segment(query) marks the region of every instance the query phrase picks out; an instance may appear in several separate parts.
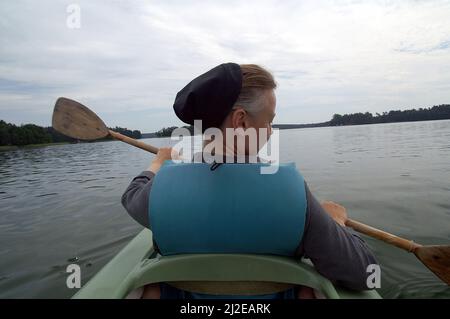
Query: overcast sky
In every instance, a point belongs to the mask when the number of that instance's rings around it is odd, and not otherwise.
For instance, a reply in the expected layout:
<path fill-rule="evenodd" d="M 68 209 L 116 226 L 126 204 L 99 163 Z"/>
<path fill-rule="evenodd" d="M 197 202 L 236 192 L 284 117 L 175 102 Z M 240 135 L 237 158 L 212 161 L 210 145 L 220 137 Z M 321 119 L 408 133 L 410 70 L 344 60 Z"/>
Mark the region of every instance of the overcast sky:
<path fill-rule="evenodd" d="M 175 116 L 172 107 L 176 93 L 194 77 L 223 62 L 250 63 L 260 64 L 273 72 L 278 83 L 276 123 L 309 123 L 329 120 L 333 114 L 363 111 L 377 112 L 450 103 L 450 1 L 289 1 L 109 1 L 1 0 L 0 5 L 0 119 L 17 124 L 34 123 L 47 126 L 51 124 L 52 110 L 57 97 L 64 96 L 78 100 L 98 113 L 108 126 L 121 126 L 152 133 L 162 127 L 183 124 Z M 67 5 L 77 3 L 81 10 L 81 27 L 75 30 L 67 26 Z"/>

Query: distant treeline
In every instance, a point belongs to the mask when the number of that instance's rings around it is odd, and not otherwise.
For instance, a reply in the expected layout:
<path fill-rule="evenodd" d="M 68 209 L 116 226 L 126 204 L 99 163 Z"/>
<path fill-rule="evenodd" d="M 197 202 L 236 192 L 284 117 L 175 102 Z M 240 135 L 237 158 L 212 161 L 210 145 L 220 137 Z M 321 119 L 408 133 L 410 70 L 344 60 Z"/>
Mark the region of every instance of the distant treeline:
<path fill-rule="evenodd" d="M 370 112 L 363 113 L 343 114 L 345 115 L 334 114 L 333 118 L 327 124 L 331 126 L 350 125 L 371 124 L 397 122 L 420 121 L 433 120 L 450 119 L 450 104 L 442 104 L 444 105 L 439 105 L 428 108 L 424 108 L 405 110 L 393 110 L 388 112 L 378 113 L 374 116 Z"/>
<path fill-rule="evenodd" d="M 371 124 L 397 122 L 420 121 L 433 120 L 450 119 L 450 104 L 444 104 L 428 108 L 424 108 L 404 110 L 393 110 L 388 112 L 378 113 L 374 116 L 370 112 L 363 113 L 343 114 L 345 115 L 334 114 L 333 118 L 329 121 L 319 123 L 301 124 L 274 124 L 272 128 L 285 129 L 292 129 L 301 128 L 320 127 L 331 126 L 352 125 Z M 157 132 L 149 134 L 145 134 L 149 137 L 162 137 L 171 136 L 171 134 L 177 127 L 173 126 L 171 127 L 163 128 Z M 193 126 L 183 126 L 187 128 L 193 133 Z"/>
<path fill-rule="evenodd" d="M 114 131 L 135 139 L 140 139 L 142 136 L 141 132 L 138 130 L 130 130 L 126 128 L 117 127 L 117 126 L 114 128 L 109 128 Z"/>
<path fill-rule="evenodd" d="M 173 126 L 171 127 L 163 128 L 155 133 L 156 137 L 167 137 L 171 136 L 172 132 L 179 127 Z M 187 128 L 190 132 L 192 135 L 194 131 L 194 127 L 192 126 L 183 126 L 183 128 Z"/>
<path fill-rule="evenodd" d="M 0 146 L 7 146 L 9 145 L 20 146 L 32 144 L 59 143 L 64 142 L 73 143 L 78 142 L 78 140 L 62 135 L 51 127 L 43 127 L 32 124 L 27 124 L 19 126 L 0 120 Z M 132 131 L 125 128 L 117 127 L 111 129 L 124 135 L 138 139 L 141 138 L 141 132 L 137 130 Z"/>

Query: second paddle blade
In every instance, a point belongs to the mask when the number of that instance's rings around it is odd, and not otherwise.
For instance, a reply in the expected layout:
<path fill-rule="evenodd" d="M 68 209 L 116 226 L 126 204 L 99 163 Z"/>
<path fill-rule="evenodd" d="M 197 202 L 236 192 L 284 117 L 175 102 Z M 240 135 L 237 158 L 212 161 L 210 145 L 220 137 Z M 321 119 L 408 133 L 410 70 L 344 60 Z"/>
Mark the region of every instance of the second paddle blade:
<path fill-rule="evenodd" d="M 53 113 L 52 122 L 53 128 L 59 132 L 70 137 L 82 140 L 94 140 L 103 138 L 109 135 L 108 129 L 102 120 L 93 112 L 85 106 L 73 100 L 62 97 L 60 97 L 56 102 Z"/>
<path fill-rule="evenodd" d="M 437 275 L 438 277 L 449 285 L 450 285 L 450 246 L 441 245 L 437 245 L 433 246 L 421 246 L 414 252 L 421 262 Z"/>

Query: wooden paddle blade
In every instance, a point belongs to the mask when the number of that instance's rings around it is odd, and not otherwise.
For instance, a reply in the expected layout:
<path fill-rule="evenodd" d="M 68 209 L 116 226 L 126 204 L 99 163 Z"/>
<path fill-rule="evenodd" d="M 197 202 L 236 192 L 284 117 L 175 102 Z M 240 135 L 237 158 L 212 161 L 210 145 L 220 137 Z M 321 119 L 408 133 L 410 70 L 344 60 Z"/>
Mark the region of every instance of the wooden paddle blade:
<path fill-rule="evenodd" d="M 109 135 L 108 129 L 102 120 L 93 112 L 85 106 L 71 99 L 60 97 L 56 102 L 53 113 L 52 122 L 53 128 L 61 133 L 70 137 L 82 140 L 94 140 L 103 138 Z"/>
<path fill-rule="evenodd" d="M 415 249 L 414 253 L 422 263 L 426 266 L 435 274 L 448 285 L 450 285 L 450 246 L 438 245 L 432 246 L 422 246 Z"/>

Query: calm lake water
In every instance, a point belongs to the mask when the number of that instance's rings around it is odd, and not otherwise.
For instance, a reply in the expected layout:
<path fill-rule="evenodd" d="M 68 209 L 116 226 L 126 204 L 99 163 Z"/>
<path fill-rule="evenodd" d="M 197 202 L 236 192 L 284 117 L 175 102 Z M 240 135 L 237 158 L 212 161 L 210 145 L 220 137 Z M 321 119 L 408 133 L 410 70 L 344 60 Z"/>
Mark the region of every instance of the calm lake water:
<path fill-rule="evenodd" d="M 64 145 L 0 152 L 0 298 L 68 298 L 76 292 L 65 287 L 66 267 L 75 260 L 82 268 L 82 285 L 92 276 L 140 231 L 141 227 L 129 217 L 121 205 L 120 198 L 131 179 L 147 167 L 154 155 L 116 141 L 99 143 Z M 422 122 L 284 130 L 280 132 L 281 142 L 281 161 L 294 161 L 308 182 L 311 189 L 320 200 L 333 200 L 345 206 L 352 218 L 423 244 L 450 244 L 450 121 Z M 450 298 L 450 287 L 442 283 L 411 254 L 372 239 L 364 237 L 377 256 L 382 268 L 382 296 L 389 298 Z M 169 145 L 170 139 L 150 139 L 143 140 L 156 146 Z"/>

